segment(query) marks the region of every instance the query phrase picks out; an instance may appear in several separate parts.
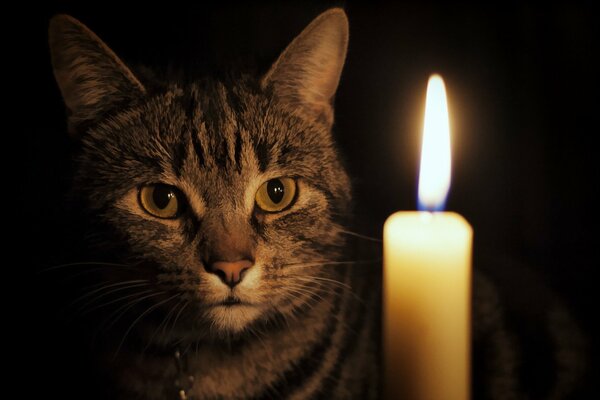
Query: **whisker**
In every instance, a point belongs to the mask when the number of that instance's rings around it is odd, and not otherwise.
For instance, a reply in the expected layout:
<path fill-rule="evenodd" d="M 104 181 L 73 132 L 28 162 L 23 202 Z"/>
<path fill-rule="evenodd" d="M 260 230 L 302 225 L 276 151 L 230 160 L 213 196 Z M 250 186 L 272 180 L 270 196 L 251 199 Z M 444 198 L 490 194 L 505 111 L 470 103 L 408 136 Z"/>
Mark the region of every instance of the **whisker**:
<path fill-rule="evenodd" d="M 100 328 L 104 331 L 110 330 L 118 320 L 130 309 L 141 302 L 149 298 L 159 296 L 165 293 L 164 291 L 159 291 L 133 300 L 115 310 L 110 316 L 105 319 L 102 325 L 109 323 L 105 328 Z M 109 320 L 114 319 L 111 321 Z"/>
<path fill-rule="evenodd" d="M 167 302 L 180 295 L 179 293 L 172 296 L 167 299 L 153 305 L 147 309 L 142 314 L 137 317 L 129 327 L 125 333 L 115 353 L 115 357 L 117 356 L 120 351 L 125 340 L 128 335 L 137 323 L 147 314 L 163 304 Z"/>
<path fill-rule="evenodd" d="M 320 285 L 324 287 L 335 288 L 339 288 L 347 292 L 351 295 L 358 301 L 364 304 L 364 299 L 356 294 L 351 286 L 342 282 L 331 279 L 320 277 L 309 277 L 311 276 L 304 277 L 300 276 L 295 276 L 294 279 L 300 279 L 298 280 L 314 283 Z"/>
<path fill-rule="evenodd" d="M 306 294 L 310 297 L 315 297 L 320 300 L 324 301 L 324 298 L 318 293 L 318 289 L 316 290 L 312 287 L 306 285 L 295 283 L 288 283 L 287 287 L 286 288 L 288 291 L 291 287 L 292 288 L 298 291 L 302 292 Z"/>
<path fill-rule="evenodd" d="M 117 298 L 105 303 L 100 304 L 93 307 L 89 309 L 80 311 L 82 316 L 90 313 L 96 310 L 110 305 L 127 299 L 133 297 L 153 292 L 152 288 L 144 291 L 138 292 Z"/>
<path fill-rule="evenodd" d="M 150 286 L 149 283 L 140 283 L 136 284 L 133 284 L 126 286 L 115 288 L 106 292 L 99 294 L 91 298 L 86 302 L 83 305 L 79 306 L 79 310 L 82 310 L 101 299 L 112 294 L 122 291 L 141 287 Z"/>
<path fill-rule="evenodd" d="M 295 283 L 296 285 L 300 285 L 305 288 L 309 289 L 317 289 L 321 294 L 325 292 L 337 297 L 342 296 L 344 291 L 353 294 L 352 289 L 345 287 L 341 287 L 331 282 L 324 282 L 309 280 L 303 280 L 307 283 Z M 316 288 L 312 285 L 317 285 Z M 341 289 L 342 291 L 337 290 Z"/>
<path fill-rule="evenodd" d="M 377 259 L 363 260 L 353 260 L 337 261 L 319 260 L 308 262 L 302 262 L 286 264 L 281 265 L 282 268 L 297 268 L 312 267 L 345 265 L 370 264 L 381 261 L 381 258 L 375 258 Z"/>
<path fill-rule="evenodd" d="M 177 322 L 180 316 L 186 307 L 190 304 L 190 300 L 187 300 L 184 304 L 180 309 L 177 314 L 172 324 L 171 325 L 171 329 L 169 335 L 170 336 L 171 336 L 175 328 Z"/>
<path fill-rule="evenodd" d="M 347 234 L 358 238 L 366 240 L 375 242 L 380 243 L 383 241 L 379 238 L 372 237 L 354 232 L 346 230 L 340 229 L 336 230 L 341 233 Z"/>
<path fill-rule="evenodd" d="M 300 300 L 301 304 L 297 306 L 299 307 L 305 305 L 311 306 L 311 300 L 316 301 L 325 301 L 321 296 L 305 288 L 302 288 L 290 286 L 285 290 L 289 293 L 295 293 L 301 296 L 296 296 L 296 299 Z M 291 306 L 294 307 L 294 305 Z"/>
<path fill-rule="evenodd" d="M 75 306 L 79 302 L 95 294 L 104 290 L 120 286 L 124 286 L 134 284 L 144 283 L 148 283 L 149 281 L 145 279 L 137 279 L 135 280 L 131 280 L 104 285 L 90 292 L 88 292 L 74 300 L 70 306 L 71 307 Z"/>
<path fill-rule="evenodd" d="M 164 324 L 165 328 L 168 324 L 168 322 L 177 308 L 181 303 L 181 300 L 175 304 L 163 318 L 161 322 L 155 329 L 152 335 L 145 346 L 142 351 L 142 354 L 147 350 L 154 340 L 154 339 L 160 330 L 163 326 Z M 181 296 L 181 294 L 177 294 L 176 296 Z M 163 330 L 163 335 L 164 333 L 164 328 Z"/>
<path fill-rule="evenodd" d="M 138 267 L 135 265 L 122 264 L 118 263 L 104 262 L 99 262 L 88 261 L 84 262 L 75 262 L 62 264 L 48 267 L 38 271 L 37 270 L 37 274 L 41 274 L 71 267 L 80 266 L 96 266 L 115 267 L 130 268 L 134 269 Z"/>
<path fill-rule="evenodd" d="M 61 284 L 71 281 L 81 276 L 88 275 L 100 271 L 105 271 L 105 267 L 97 267 L 93 268 L 87 268 L 82 270 L 70 271 L 68 271 L 73 273 L 63 277 L 60 281 Z M 113 271 L 110 272 L 113 273 Z"/>
<path fill-rule="evenodd" d="M 294 276 L 294 279 L 298 279 L 307 281 L 311 282 L 314 280 L 324 281 L 345 288 L 352 290 L 351 286 L 343 282 L 334 279 L 318 276 L 305 275 L 303 276 Z"/>
<path fill-rule="evenodd" d="M 175 311 L 176 311 L 178 306 L 185 304 L 183 300 L 179 298 L 179 300 L 173 307 L 169 313 L 163 327 L 162 328 L 162 334 L 166 336 L 167 330 L 167 328 L 170 322 L 174 315 L 176 315 Z M 182 295 L 178 296 L 182 298 Z"/>

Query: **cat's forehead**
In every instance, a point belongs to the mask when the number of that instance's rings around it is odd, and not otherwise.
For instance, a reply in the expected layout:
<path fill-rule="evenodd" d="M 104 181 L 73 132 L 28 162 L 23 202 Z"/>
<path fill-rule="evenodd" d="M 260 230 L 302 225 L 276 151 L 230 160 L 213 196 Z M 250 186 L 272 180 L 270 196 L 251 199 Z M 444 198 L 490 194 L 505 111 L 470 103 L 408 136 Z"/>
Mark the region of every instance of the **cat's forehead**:
<path fill-rule="evenodd" d="M 268 96 L 248 88 L 244 85 L 228 86 L 220 82 L 202 82 L 185 86 L 173 85 L 166 92 L 160 93 L 145 103 L 142 115 L 142 122 L 151 126 L 153 125 L 164 130 L 177 127 L 181 129 L 185 127 L 195 130 L 202 129 L 216 141 L 225 135 L 233 133 L 242 129 L 251 129 L 253 133 L 259 134 L 261 130 L 255 129 L 273 121 L 265 120 L 265 114 L 269 112 L 272 101 Z"/>
<path fill-rule="evenodd" d="M 132 109 L 124 110 L 103 123 L 84 139 L 84 158 L 94 160 L 120 176 L 125 175 L 139 184 L 148 181 L 160 181 L 176 183 L 187 179 L 195 187 L 222 184 L 229 187 L 243 176 L 261 176 L 266 179 L 268 175 L 319 176 L 326 160 L 335 158 L 328 129 L 311 120 L 295 114 L 269 94 L 243 84 L 229 85 L 217 82 L 187 85 L 174 85 L 149 97 Z"/>

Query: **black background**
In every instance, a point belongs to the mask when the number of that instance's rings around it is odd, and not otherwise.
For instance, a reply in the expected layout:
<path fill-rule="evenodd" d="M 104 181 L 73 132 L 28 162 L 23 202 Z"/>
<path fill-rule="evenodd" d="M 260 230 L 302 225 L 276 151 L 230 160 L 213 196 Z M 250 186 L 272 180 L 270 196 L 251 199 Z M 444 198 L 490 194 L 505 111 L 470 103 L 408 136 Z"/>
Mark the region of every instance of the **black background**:
<path fill-rule="evenodd" d="M 221 68 L 234 60 L 239 66 L 264 72 L 281 51 L 317 14 L 335 4 L 346 8 L 350 22 L 350 47 L 336 102 L 335 134 L 353 179 L 358 213 L 369 222 L 363 233 L 380 237 L 384 219 L 394 211 L 416 209 L 416 182 L 425 91 L 428 75 L 437 71 L 445 78 L 449 95 L 453 141 L 453 181 L 447 208 L 465 215 L 475 230 L 475 259 L 535 272 L 541 281 L 562 296 L 589 337 L 595 336 L 592 327 L 598 285 L 592 274 L 598 266 L 595 234 L 598 194 L 598 168 L 595 162 L 598 119 L 597 17 L 590 3 L 551 4 L 501 3 L 484 5 L 374 2 L 224 2 L 178 4 L 172 2 L 131 6 L 98 2 L 51 2 L 14 14 L 20 22 L 9 39 L 17 44 L 18 67 L 24 75 L 25 109 L 24 131 L 27 174 L 21 185 L 25 215 L 30 220 L 24 230 L 27 262 L 20 266 L 28 273 L 70 260 L 70 228 L 63 222 L 62 193 L 68 185 L 69 148 L 62 101 L 52 75 L 47 45 L 47 22 L 54 13 L 66 12 L 81 20 L 100 36 L 125 62 L 164 66 L 168 64 L 192 66 L 198 74 Z M 80 389 L 88 379 L 84 356 L 78 353 L 77 331 L 52 311 L 54 300 L 62 295 L 35 285 L 34 304 L 23 311 L 20 336 L 25 338 L 19 373 L 49 392 Z M 510 282 L 516 290 L 527 291 L 516 274 Z M 588 391 L 595 390 L 590 366 Z M 70 368 L 52 368 L 65 361 Z"/>

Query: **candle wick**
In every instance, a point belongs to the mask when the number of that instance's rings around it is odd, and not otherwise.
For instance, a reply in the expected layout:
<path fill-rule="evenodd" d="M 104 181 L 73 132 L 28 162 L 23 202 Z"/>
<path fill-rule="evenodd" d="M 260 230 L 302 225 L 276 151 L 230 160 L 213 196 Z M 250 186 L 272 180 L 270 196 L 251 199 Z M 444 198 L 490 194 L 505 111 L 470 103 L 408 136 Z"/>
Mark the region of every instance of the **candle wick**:
<path fill-rule="evenodd" d="M 420 217 L 425 223 L 429 223 L 433 218 L 433 211 L 428 210 L 426 211 L 420 212 Z"/>

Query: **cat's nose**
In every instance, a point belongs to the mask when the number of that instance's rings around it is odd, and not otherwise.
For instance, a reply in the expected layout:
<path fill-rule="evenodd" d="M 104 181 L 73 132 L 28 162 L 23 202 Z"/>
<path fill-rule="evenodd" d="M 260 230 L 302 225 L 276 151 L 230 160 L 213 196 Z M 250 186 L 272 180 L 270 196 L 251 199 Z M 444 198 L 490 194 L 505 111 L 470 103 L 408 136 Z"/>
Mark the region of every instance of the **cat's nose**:
<path fill-rule="evenodd" d="M 209 271 L 217 275 L 226 284 L 232 288 L 239 283 L 240 283 L 243 278 L 244 274 L 253 264 L 251 260 L 243 259 L 245 260 L 231 261 L 215 261 L 210 264 Z"/>

